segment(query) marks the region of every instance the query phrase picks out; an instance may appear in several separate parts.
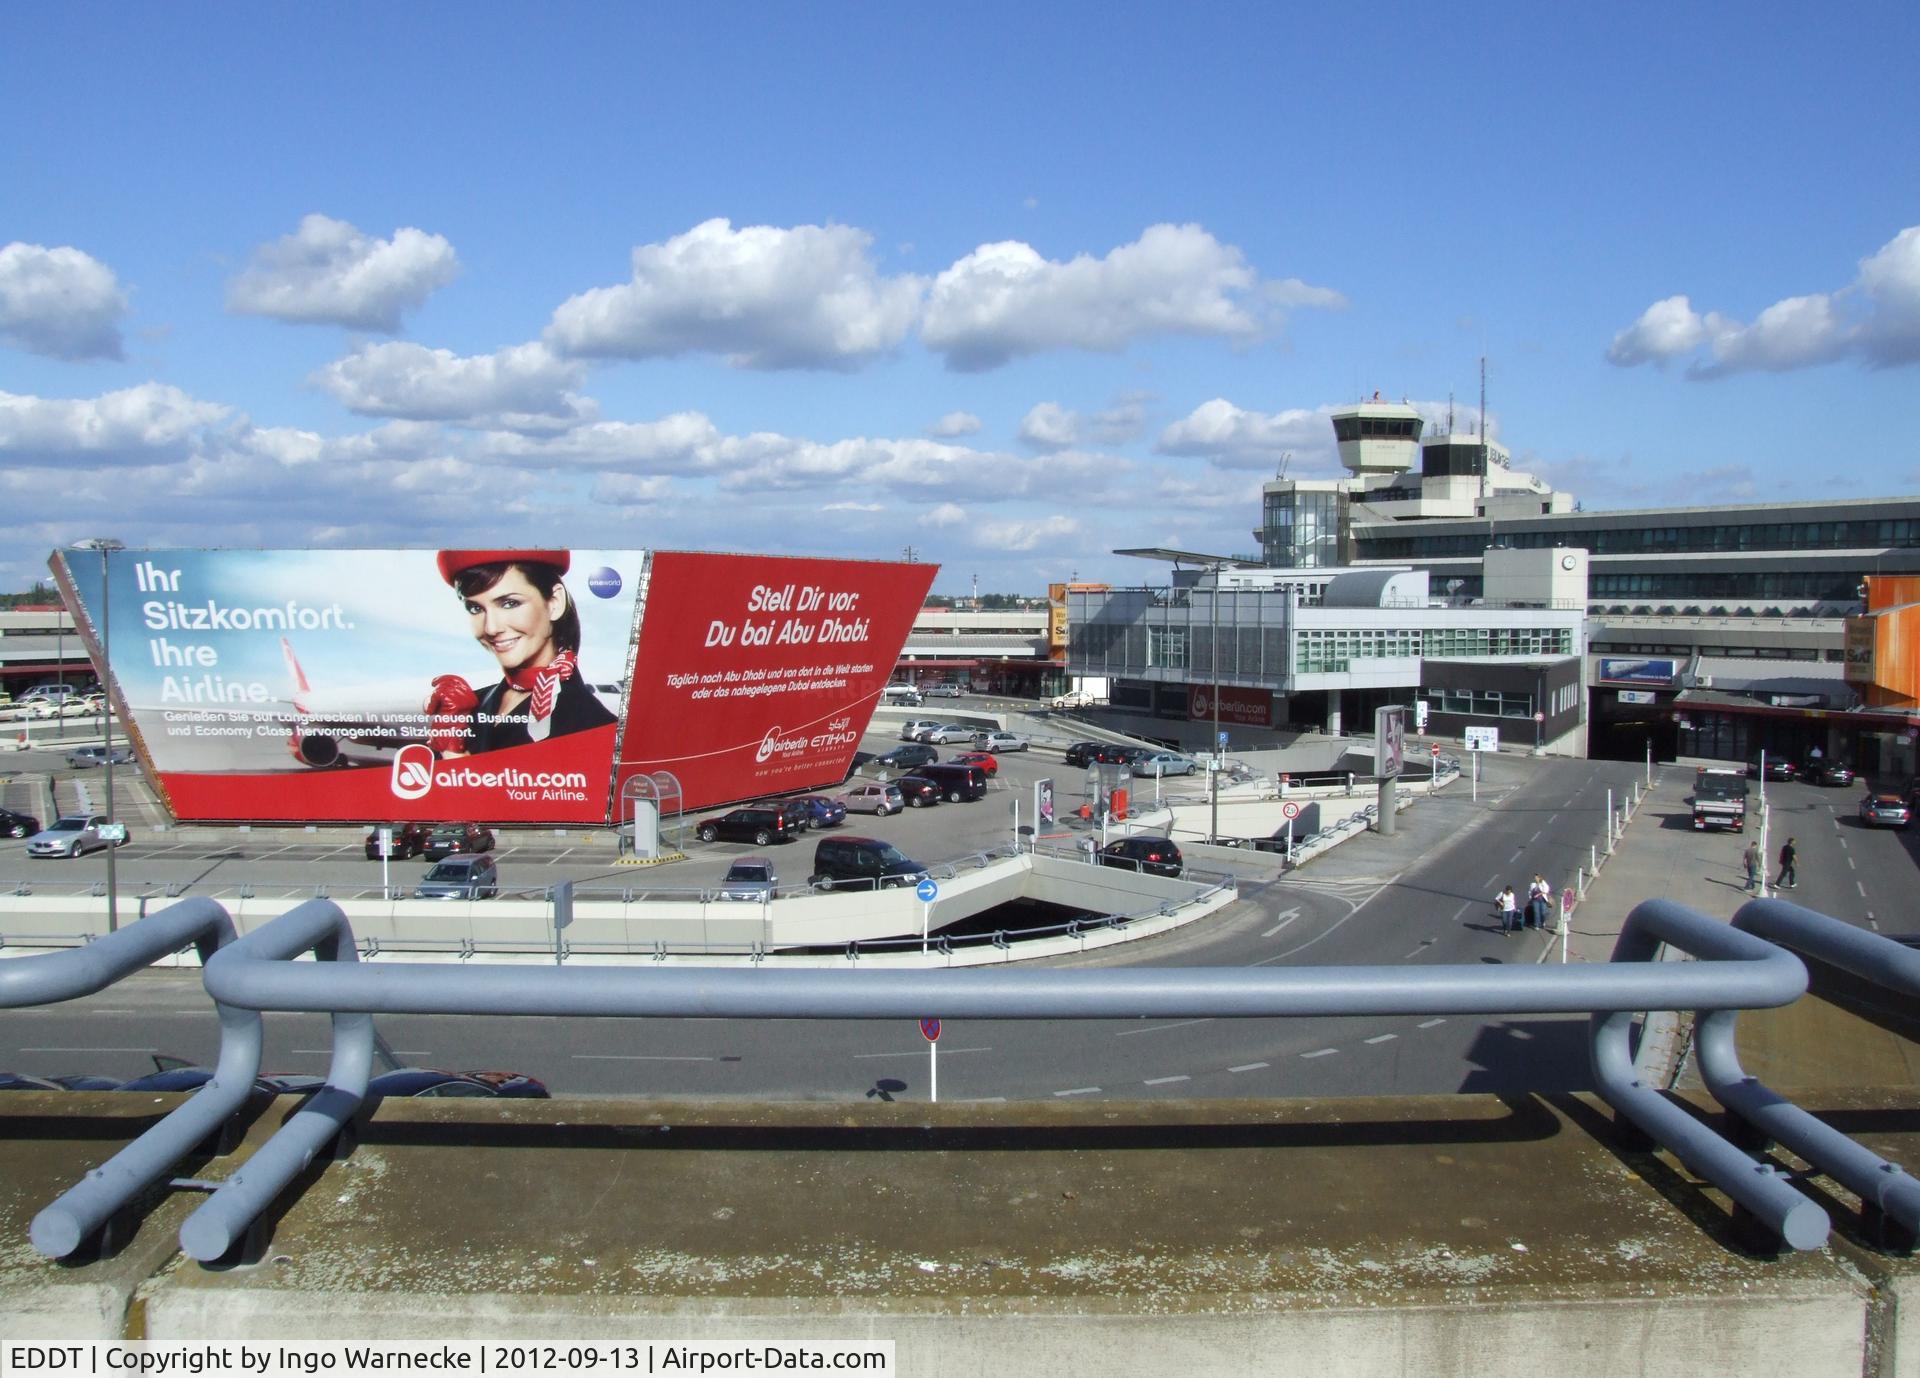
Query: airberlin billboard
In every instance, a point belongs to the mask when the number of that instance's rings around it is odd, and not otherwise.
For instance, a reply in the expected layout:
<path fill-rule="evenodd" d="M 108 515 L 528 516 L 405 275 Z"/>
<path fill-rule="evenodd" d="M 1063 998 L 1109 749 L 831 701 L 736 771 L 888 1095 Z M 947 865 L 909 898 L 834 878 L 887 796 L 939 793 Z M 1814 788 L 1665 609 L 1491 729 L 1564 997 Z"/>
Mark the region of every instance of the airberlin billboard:
<path fill-rule="evenodd" d="M 495 549 L 434 551 L 121 550 L 103 561 L 96 552 L 56 551 L 51 566 L 97 665 L 110 662 L 115 698 L 163 802 L 186 821 L 467 820 L 591 825 L 614 817 L 616 790 L 636 773 L 673 772 L 688 807 L 841 781 L 937 567 L 870 562 L 640 551 Z"/>

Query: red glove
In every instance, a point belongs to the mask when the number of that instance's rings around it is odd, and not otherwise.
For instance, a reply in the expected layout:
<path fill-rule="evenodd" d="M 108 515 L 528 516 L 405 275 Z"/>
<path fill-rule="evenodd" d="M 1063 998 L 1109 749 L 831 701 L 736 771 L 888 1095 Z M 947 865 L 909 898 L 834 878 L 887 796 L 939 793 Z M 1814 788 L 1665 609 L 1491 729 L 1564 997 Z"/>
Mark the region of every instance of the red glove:
<path fill-rule="evenodd" d="M 425 711 L 429 716 L 429 745 L 438 755 L 465 754 L 470 747 L 472 719 L 479 705 L 478 695 L 461 676 L 444 675 L 434 678 L 425 705 Z"/>

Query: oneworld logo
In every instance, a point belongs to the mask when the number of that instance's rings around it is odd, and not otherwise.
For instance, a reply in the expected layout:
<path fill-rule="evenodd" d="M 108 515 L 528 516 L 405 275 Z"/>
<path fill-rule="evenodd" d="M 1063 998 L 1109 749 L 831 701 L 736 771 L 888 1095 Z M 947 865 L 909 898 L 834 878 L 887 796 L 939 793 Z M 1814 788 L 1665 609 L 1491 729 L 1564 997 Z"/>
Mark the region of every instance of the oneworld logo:
<path fill-rule="evenodd" d="M 619 573 L 611 567 L 602 566 L 591 573 L 588 579 L 588 588 L 594 595 L 604 599 L 614 598 L 620 591 L 624 583 Z"/>
<path fill-rule="evenodd" d="M 432 789 L 435 758 L 430 746 L 415 743 L 402 747 L 393 760 L 390 784 L 391 792 L 400 799 L 411 800 L 425 796 Z"/>

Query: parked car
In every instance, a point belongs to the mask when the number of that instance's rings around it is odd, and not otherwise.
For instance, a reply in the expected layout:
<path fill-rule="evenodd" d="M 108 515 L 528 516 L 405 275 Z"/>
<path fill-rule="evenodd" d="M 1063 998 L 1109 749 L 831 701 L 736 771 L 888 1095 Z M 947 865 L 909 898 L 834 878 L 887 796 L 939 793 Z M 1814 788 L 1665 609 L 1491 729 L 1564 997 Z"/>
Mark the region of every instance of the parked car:
<path fill-rule="evenodd" d="M 767 902 L 775 897 L 778 881 L 772 860 L 764 856 L 746 856 L 735 860 L 721 880 L 719 898 L 724 901 Z"/>
<path fill-rule="evenodd" d="M 919 706 L 923 701 L 923 697 L 916 686 L 904 684 L 888 684 L 881 692 L 881 703 L 899 706 Z"/>
<path fill-rule="evenodd" d="M 51 856 L 78 857 L 86 852 L 117 844 L 109 844 L 101 834 L 108 821 L 105 815 L 73 815 L 62 817 L 27 841 L 27 854 L 34 857 Z"/>
<path fill-rule="evenodd" d="M 433 828 L 424 822 L 396 823 L 387 826 L 391 833 L 391 843 L 388 855 L 393 859 L 405 859 L 420 855 L 426 850 Z M 382 828 L 377 826 L 369 831 L 365 839 L 365 855 L 368 860 L 381 860 L 380 839 Z"/>
<path fill-rule="evenodd" d="M 816 847 L 814 870 L 809 883 L 818 889 L 876 889 L 916 885 L 928 875 L 925 866 L 905 856 L 888 842 L 868 837 L 838 836 L 821 840 Z"/>
<path fill-rule="evenodd" d="M 135 758 L 133 750 L 129 747 L 116 745 L 110 750 L 103 745 L 89 745 L 76 748 L 67 753 L 66 759 L 69 766 L 76 768 L 103 767 L 110 758 L 113 764 L 118 765 L 132 763 Z"/>
<path fill-rule="evenodd" d="M 41 831 L 40 820 L 34 816 L 0 808 L 0 835 L 15 838 L 28 837 Z"/>
<path fill-rule="evenodd" d="M 960 724 L 948 723 L 943 724 L 931 731 L 924 734 L 922 740 L 930 743 L 941 744 L 962 743 L 973 744 L 977 729 Z"/>
<path fill-rule="evenodd" d="M 1912 810 L 1907 800 L 1896 794 L 1889 793 L 1871 794 L 1862 799 L 1860 807 L 1860 818 L 1863 825 L 1905 828 L 1912 823 Z"/>
<path fill-rule="evenodd" d="M 1152 749 L 1129 744 L 1103 743 L 1098 746 L 1094 759 L 1099 762 L 1109 764 L 1125 764 L 1131 766 L 1138 760 L 1153 753 Z"/>
<path fill-rule="evenodd" d="M 910 773 L 899 776 L 894 782 L 898 788 L 906 806 L 912 808 L 921 808 L 937 805 L 943 797 L 942 787 L 935 781 L 922 775 Z"/>
<path fill-rule="evenodd" d="M 496 897 L 498 893 L 498 873 L 496 863 L 490 855 L 449 855 L 437 862 L 427 871 L 414 891 L 414 898 L 473 900 Z"/>
<path fill-rule="evenodd" d="M 924 692 L 927 697 L 961 698 L 963 692 L 961 686 L 955 683 L 947 682 L 941 682 L 924 687 Z"/>
<path fill-rule="evenodd" d="M 1089 741 L 1076 741 L 1066 748 L 1064 754 L 1065 765 L 1076 767 L 1085 767 L 1097 761 L 1101 744 Z"/>
<path fill-rule="evenodd" d="M 882 816 L 900 812 L 906 807 L 904 798 L 897 784 L 891 782 L 867 784 L 855 787 L 840 797 L 850 813 L 869 813 Z"/>
<path fill-rule="evenodd" d="M 476 824 L 444 824 L 433 827 L 422 849 L 428 860 L 436 860 L 455 855 L 470 855 L 490 852 L 497 843 L 492 830 Z"/>
<path fill-rule="evenodd" d="M 1769 780 L 1792 781 L 1800 776 L 1800 768 L 1791 759 L 1783 756 L 1769 755 L 1765 762 L 1765 778 Z M 1756 762 L 1751 766 L 1756 775 L 1761 773 L 1760 763 Z"/>
<path fill-rule="evenodd" d="M 937 751 L 931 747 L 920 743 L 909 743 L 898 746 L 874 759 L 873 764 L 887 770 L 904 771 L 936 762 L 940 759 Z"/>
<path fill-rule="evenodd" d="M 1856 781 L 1856 775 L 1852 768 L 1838 762 L 1829 760 L 1808 764 L 1801 777 L 1808 782 L 1824 786 L 1850 786 Z"/>
<path fill-rule="evenodd" d="M 986 730 L 975 732 L 972 739 L 973 745 L 980 750 L 1003 752 L 1027 751 L 1031 744 L 1027 737 L 1007 730 Z"/>
<path fill-rule="evenodd" d="M 1132 870 L 1148 874 L 1178 878 L 1183 872 L 1183 859 L 1178 845 L 1166 837 L 1134 836 L 1116 840 L 1101 848 L 1096 855 L 1099 865 Z"/>
<path fill-rule="evenodd" d="M 420 1068 L 399 1068 L 370 1080 L 367 1093 L 369 1100 L 384 1097 L 424 1098 L 551 1098 L 547 1087 L 538 1080 L 520 1073 L 503 1071 L 478 1071 L 454 1072 Z"/>
<path fill-rule="evenodd" d="M 1191 775 L 1196 765 L 1190 758 L 1172 752 L 1152 752 L 1135 759 L 1132 768 L 1136 774 L 1150 776 Z"/>
<path fill-rule="evenodd" d="M 986 773 L 978 767 L 947 762 L 924 767 L 917 772 L 917 777 L 933 782 L 947 802 L 967 802 L 984 798 L 987 792 Z"/>
<path fill-rule="evenodd" d="M 1050 705 L 1056 709 L 1069 709 L 1094 706 L 1098 701 L 1093 695 L 1080 691 L 1070 691 L 1053 697 Z"/>
<path fill-rule="evenodd" d="M 728 841 L 744 841 L 763 846 L 794 841 L 805 828 L 795 822 L 793 813 L 788 808 L 769 804 L 757 804 L 734 809 L 725 814 L 702 821 L 697 828 L 697 835 L 703 842 Z"/>
<path fill-rule="evenodd" d="M 900 733 L 900 740 L 904 742 L 919 741 L 921 732 L 930 731 L 938 728 L 942 725 L 936 720 L 912 720 L 903 724 Z"/>
<path fill-rule="evenodd" d="M 997 775 L 998 767 L 997 758 L 989 752 L 977 750 L 957 754 L 949 760 L 951 764 L 975 767 L 981 770 L 990 778 Z"/>
<path fill-rule="evenodd" d="M 825 795 L 810 794 L 796 797 L 793 802 L 801 805 L 809 812 L 810 826 L 816 829 L 838 825 L 844 822 L 848 811 L 844 803 Z"/>

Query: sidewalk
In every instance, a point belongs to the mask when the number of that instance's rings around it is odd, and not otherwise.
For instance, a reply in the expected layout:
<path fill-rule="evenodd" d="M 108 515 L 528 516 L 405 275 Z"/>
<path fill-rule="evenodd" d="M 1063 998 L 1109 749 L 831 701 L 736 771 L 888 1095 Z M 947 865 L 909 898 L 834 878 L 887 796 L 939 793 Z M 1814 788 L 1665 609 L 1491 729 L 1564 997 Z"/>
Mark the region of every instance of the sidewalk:
<path fill-rule="evenodd" d="M 1656 767 L 1654 781 L 1599 874 L 1588 882 L 1586 899 L 1573 910 L 1567 960 L 1607 962 L 1629 911 L 1645 899 L 1667 898 L 1727 921 L 1752 895 L 1746 891 L 1742 854 L 1749 840 L 1758 837 L 1756 821 L 1744 833 L 1693 831 L 1689 805 L 1693 772 L 1688 767 Z M 1745 1013 L 1739 1021 L 1739 1047 L 1744 1069 L 1772 1087 L 1920 1086 L 1920 1058 L 1911 1044 L 1820 999 L 1806 998 L 1781 1010 Z M 1683 1061 L 1690 1017 L 1685 1015 L 1661 1047 L 1662 1030 L 1649 1029 L 1653 1044 L 1641 1062 L 1653 1074 L 1678 1071 L 1675 1087 L 1699 1090 L 1699 1079 Z M 1555 942 L 1541 960 L 1560 961 L 1560 944 Z"/>

